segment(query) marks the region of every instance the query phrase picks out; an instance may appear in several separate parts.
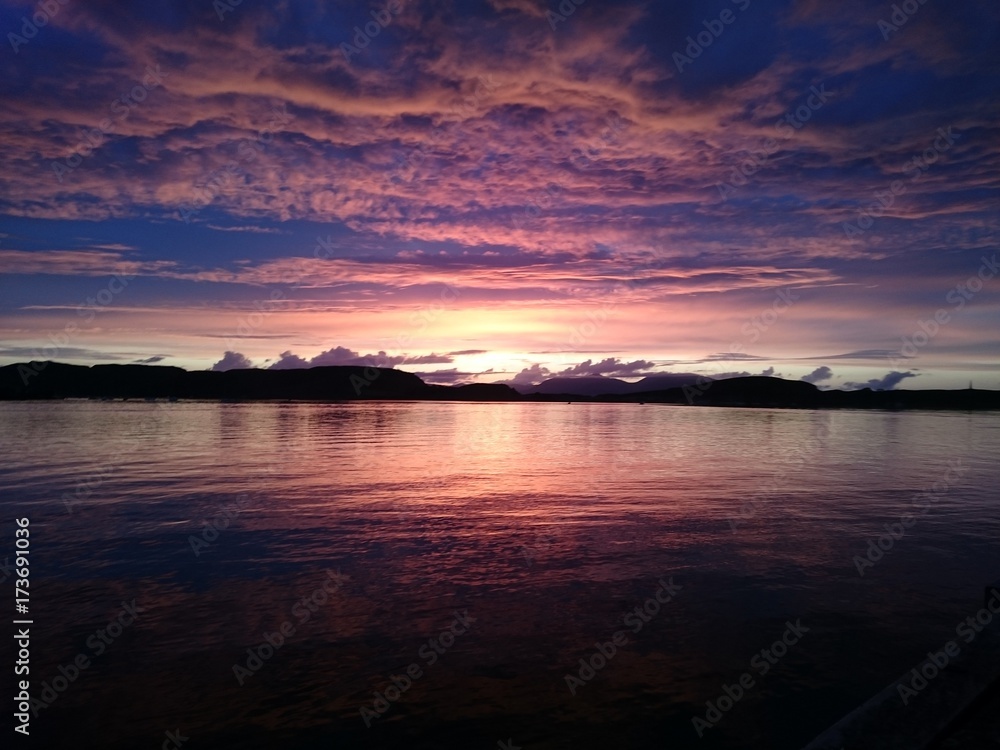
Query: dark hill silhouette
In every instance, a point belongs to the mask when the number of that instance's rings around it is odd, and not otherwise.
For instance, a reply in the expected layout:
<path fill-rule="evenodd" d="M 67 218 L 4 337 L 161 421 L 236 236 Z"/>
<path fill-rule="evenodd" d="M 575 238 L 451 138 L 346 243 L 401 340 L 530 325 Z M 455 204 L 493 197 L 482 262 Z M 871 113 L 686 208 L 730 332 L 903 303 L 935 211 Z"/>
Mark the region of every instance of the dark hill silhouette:
<path fill-rule="evenodd" d="M 428 386 L 416 375 L 395 369 L 346 366 L 317 367 L 306 369 L 274 370 L 247 369 L 222 372 L 204 371 L 187 371 L 174 367 L 135 365 L 99 365 L 87 367 L 54 363 L 30 363 L 0 367 L 0 399 L 103 398 L 160 398 L 234 400 L 282 400 L 423 399 L 440 397 L 433 386 Z M 464 393 L 470 400 L 484 400 L 488 394 L 509 398 L 518 396 L 513 390 L 502 387 L 487 391 L 457 391 L 460 399 Z"/>
<path fill-rule="evenodd" d="M 427 397 L 442 400 L 483 401 L 518 401 L 522 400 L 521 396 L 511 387 L 501 384 L 494 384 L 480 383 L 455 386 L 427 386 L 434 389 L 434 395 Z"/>
<path fill-rule="evenodd" d="M 855 391 L 823 390 L 803 381 L 789 381 L 772 377 L 753 376 L 712 381 L 699 385 L 630 395 L 616 400 L 708 406 L 795 408 L 918 409 L 991 410 L 1000 409 L 1000 391 L 973 390 L 873 391 L 867 388 Z"/>
<path fill-rule="evenodd" d="M 598 376 L 589 377 L 558 377 L 549 379 L 533 386 L 519 386 L 515 389 L 522 394 L 550 394 L 584 396 L 619 395 L 631 392 L 630 383 L 617 379 Z"/>
<path fill-rule="evenodd" d="M 557 394 L 561 396 L 603 396 L 639 393 L 691 385 L 706 379 L 702 376 L 688 373 L 666 373 L 646 377 L 637 382 L 633 383 L 618 379 L 600 376 L 590 376 L 576 377 L 566 376 L 551 378 L 535 386 L 520 386 L 515 389 L 522 394 Z"/>
<path fill-rule="evenodd" d="M 751 376 L 713 381 L 704 385 L 681 390 L 686 402 L 689 395 L 695 405 L 774 407 L 801 408 L 814 408 L 819 405 L 821 391 L 814 385 L 801 381 L 787 381 L 779 378 L 760 376 Z"/>
<path fill-rule="evenodd" d="M 665 373 L 648 376 L 631 385 L 631 393 L 642 393 L 694 385 L 707 381 L 711 381 L 714 379 L 691 373 Z"/>
<path fill-rule="evenodd" d="M 883 391 L 823 391 L 808 383 L 758 376 L 713 381 L 700 377 L 700 382 L 657 390 L 589 396 L 566 393 L 535 393 L 523 396 L 504 384 L 476 384 L 460 386 L 427 385 L 416 375 L 395 369 L 334 366 L 289 370 L 186 371 L 178 367 L 138 365 L 97 365 L 90 367 L 50 362 L 33 362 L 0 367 L 0 400 L 87 398 L 334 401 L 364 399 L 399 400 L 636 402 L 706 406 L 801 408 L 950 409 L 963 410 L 1000 409 L 1000 391 L 973 390 Z M 650 383 L 676 382 L 655 377 L 631 385 L 638 388 Z"/>

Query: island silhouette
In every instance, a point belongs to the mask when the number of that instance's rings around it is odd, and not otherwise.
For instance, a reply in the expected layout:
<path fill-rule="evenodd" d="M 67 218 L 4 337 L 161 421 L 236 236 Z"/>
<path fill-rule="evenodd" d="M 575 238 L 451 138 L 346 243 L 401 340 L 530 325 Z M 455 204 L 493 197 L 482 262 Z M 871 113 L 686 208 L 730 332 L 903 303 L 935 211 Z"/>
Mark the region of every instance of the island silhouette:
<path fill-rule="evenodd" d="M 338 401 L 367 400 L 583 402 L 810 409 L 818 408 L 988 410 L 1000 409 L 1000 391 L 975 389 L 947 390 L 821 390 L 808 382 L 761 376 L 740 377 L 718 380 L 692 374 L 670 374 L 647 378 L 624 389 L 610 378 L 609 392 L 601 393 L 595 378 L 586 378 L 579 392 L 568 377 L 517 390 L 505 384 L 474 384 L 451 386 L 428 384 L 414 374 L 390 368 L 330 366 L 282 370 L 240 369 L 225 371 L 188 371 L 178 367 L 116 364 L 86 366 L 36 361 L 0 367 L 0 400 L 100 399 L 255 401 Z"/>

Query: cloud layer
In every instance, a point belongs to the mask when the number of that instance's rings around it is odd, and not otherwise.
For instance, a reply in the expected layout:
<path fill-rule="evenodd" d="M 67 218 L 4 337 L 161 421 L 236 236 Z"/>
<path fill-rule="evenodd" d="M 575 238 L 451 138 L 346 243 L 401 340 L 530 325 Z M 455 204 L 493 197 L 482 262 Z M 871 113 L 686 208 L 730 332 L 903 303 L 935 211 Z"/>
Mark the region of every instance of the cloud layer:
<path fill-rule="evenodd" d="M 376 349 L 382 340 L 419 330 L 421 341 L 384 350 L 398 365 L 456 364 L 435 351 L 490 348 L 516 353 L 566 346 L 594 349 L 591 368 L 620 354 L 648 365 L 766 342 L 772 363 L 827 352 L 897 351 L 922 320 L 997 250 L 996 185 L 1000 179 L 1000 71 L 994 51 L 1000 31 L 1000 10 L 985 0 L 949 7 L 929 3 L 896 32 L 878 25 L 892 10 L 880 2 L 825 3 L 757 0 L 731 3 L 733 20 L 697 55 L 690 48 L 712 14 L 700 3 L 585 3 L 556 21 L 548 4 L 526 0 L 458 4 L 408 0 L 368 44 L 355 39 L 375 6 L 306 0 L 293 6 L 243 3 L 220 15 L 209 2 L 185 0 L 155 11 L 140 2 L 67 3 L 37 34 L 2 58 L 0 210 L 12 228 L 0 244 L 0 268 L 25 279 L 0 313 L 0 344 L 35 348 L 66 324 L 51 311 L 84 306 L 114 273 L 128 277 L 131 287 L 100 308 L 102 322 L 77 349 L 127 347 L 154 334 L 158 352 L 206 362 L 219 354 L 210 337 L 281 337 L 280 348 L 243 349 L 257 359 L 284 351 L 272 367 L 303 366 Z M 968 372 L 997 362 L 990 321 L 1000 308 L 995 282 L 981 291 L 922 355 Z M 32 4 L 0 1 L 4 29 L 16 29 Z M 796 289 L 800 299 L 768 325 L 779 289 Z M 328 343 L 353 328 L 359 334 L 342 353 Z M 561 373 L 570 361 L 523 362 Z M 266 315 L 266 325 L 241 324 L 252 314 Z M 501 318 L 509 325 L 500 339 L 493 324 Z M 574 336 L 588 321 L 595 333 Z"/>

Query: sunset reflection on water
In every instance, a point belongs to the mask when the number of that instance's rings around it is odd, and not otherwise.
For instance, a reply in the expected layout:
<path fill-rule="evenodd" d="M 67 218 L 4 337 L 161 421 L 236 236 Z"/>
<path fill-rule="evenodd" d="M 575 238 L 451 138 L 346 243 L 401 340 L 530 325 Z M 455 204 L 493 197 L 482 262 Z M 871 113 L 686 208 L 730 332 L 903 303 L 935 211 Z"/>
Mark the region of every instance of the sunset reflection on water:
<path fill-rule="evenodd" d="M 993 415 L 784 411 L 597 404 L 353 403 L 349 404 L 65 403 L 0 404 L 1 501 L 7 517 L 32 518 L 37 634 L 32 679 L 50 682 L 133 597 L 144 611 L 36 720 L 38 738 L 57 742 L 91 732 L 109 747 L 151 746 L 174 728 L 206 747 L 463 747 L 495 748 L 500 739 L 528 748 L 600 746 L 798 747 L 908 668 L 980 597 L 983 583 L 996 578 L 1000 429 Z M 691 720 L 797 617 L 810 632 L 699 742 Z M 852 559 L 958 458 L 969 470 L 877 565 L 860 577 Z M 574 695 L 566 688 L 569 675 L 670 577 L 682 588 Z M 422 674 L 367 728 L 360 712 L 415 662 Z M 294 632 L 241 685 L 233 671 L 286 623 Z M 420 650 L 466 611 L 474 620 L 431 665 Z M 320 603 L 310 599 L 334 574 L 340 582 Z"/>

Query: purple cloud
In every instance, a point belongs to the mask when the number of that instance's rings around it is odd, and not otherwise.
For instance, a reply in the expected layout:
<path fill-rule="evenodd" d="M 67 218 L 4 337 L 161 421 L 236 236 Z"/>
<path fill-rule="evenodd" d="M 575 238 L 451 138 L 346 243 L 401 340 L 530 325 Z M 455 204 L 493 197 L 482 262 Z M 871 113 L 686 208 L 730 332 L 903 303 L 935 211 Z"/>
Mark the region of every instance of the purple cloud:
<path fill-rule="evenodd" d="M 589 359 L 573 367 L 568 368 L 559 372 L 558 376 L 596 376 L 619 377 L 629 377 L 647 374 L 649 370 L 656 367 L 655 363 L 644 360 L 638 360 L 626 363 L 621 361 L 617 358 L 610 357 L 596 363 Z"/>
<path fill-rule="evenodd" d="M 307 368 L 311 365 L 307 361 L 289 351 L 285 351 L 279 355 L 280 359 L 267 368 L 273 370 L 300 369 Z"/>
<path fill-rule="evenodd" d="M 833 372 L 828 366 L 822 366 L 817 368 L 812 372 L 802 377 L 801 380 L 814 385 L 824 381 L 829 380 L 833 377 Z"/>
<path fill-rule="evenodd" d="M 240 353 L 231 351 L 226 351 L 221 359 L 212 366 L 211 371 L 222 372 L 237 369 L 249 369 L 253 367 L 252 361 L 244 355 Z"/>
<path fill-rule="evenodd" d="M 909 372 L 892 371 L 882 378 L 878 379 L 870 379 L 869 381 L 862 383 L 851 382 L 845 383 L 845 388 L 849 390 L 856 390 L 866 388 L 876 391 L 889 390 L 893 390 L 901 382 L 907 378 L 917 377 L 917 373 Z"/>

